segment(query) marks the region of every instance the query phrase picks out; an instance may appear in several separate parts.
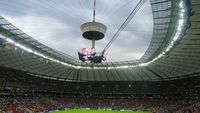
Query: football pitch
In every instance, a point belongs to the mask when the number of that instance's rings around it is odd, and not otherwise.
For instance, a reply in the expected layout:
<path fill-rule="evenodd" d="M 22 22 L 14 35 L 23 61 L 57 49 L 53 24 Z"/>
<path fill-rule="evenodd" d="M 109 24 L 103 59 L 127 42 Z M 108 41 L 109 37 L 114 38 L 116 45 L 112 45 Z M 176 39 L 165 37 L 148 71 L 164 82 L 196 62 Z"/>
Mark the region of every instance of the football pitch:
<path fill-rule="evenodd" d="M 137 111 L 139 112 L 129 111 L 115 111 L 101 110 L 67 110 L 63 111 L 59 111 L 51 112 L 52 113 L 152 113 L 150 112 L 141 112 Z"/>

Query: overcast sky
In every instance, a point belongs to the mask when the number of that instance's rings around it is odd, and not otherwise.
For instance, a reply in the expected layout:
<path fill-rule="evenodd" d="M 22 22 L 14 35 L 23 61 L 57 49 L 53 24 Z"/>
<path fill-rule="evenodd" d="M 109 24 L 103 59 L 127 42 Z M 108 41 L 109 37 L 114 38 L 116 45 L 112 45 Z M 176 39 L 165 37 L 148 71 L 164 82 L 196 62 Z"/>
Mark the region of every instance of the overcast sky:
<path fill-rule="evenodd" d="M 80 28 L 81 25 L 86 22 L 92 21 L 93 7 L 93 0 L 0 0 L 0 15 L 27 34 L 40 42 L 48 46 L 70 55 L 78 58 L 77 51 L 81 51 L 81 48 L 87 48 L 91 47 L 91 41 L 82 38 L 82 34 Z M 139 11 L 110 47 L 107 51 L 107 57 L 108 61 L 118 61 L 139 59 L 144 53 L 148 47 L 152 36 L 153 26 L 153 22 L 151 8 L 150 3 L 148 0 L 142 7 Z M 125 20 L 130 13 L 139 1 L 140 0 L 96 0 L 96 21 L 105 24 L 107 27 L 107 31 L 104 39 L 96 42 L 96 50 L 101 51 L 112 37 L 120 26 Z"/>

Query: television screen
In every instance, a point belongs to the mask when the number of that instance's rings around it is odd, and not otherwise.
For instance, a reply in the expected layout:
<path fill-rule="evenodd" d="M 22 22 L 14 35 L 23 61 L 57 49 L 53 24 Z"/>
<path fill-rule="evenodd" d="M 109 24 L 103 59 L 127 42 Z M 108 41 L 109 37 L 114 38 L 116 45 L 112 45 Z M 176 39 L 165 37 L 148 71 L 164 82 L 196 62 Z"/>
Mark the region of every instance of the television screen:
<path fill-rule="evenodd" d="M 100 53 L 96 53 L 94 48 L 82 48 L 82 53 L 78 52 L 79 58 L 81 61 L 86 62 L 88 61 L 96 63 L 101 63 L 101 61 L 105 61 L 106 60 L 106 56 L 105 52 L 103 55 Z"/>
<path fill-rule="evenodd" d="M 83 56 L 87 56 L 88 58 L 93 57 L 96 55 L 95 49 L 93 48 L 82 48 L 82 54 Z"/>

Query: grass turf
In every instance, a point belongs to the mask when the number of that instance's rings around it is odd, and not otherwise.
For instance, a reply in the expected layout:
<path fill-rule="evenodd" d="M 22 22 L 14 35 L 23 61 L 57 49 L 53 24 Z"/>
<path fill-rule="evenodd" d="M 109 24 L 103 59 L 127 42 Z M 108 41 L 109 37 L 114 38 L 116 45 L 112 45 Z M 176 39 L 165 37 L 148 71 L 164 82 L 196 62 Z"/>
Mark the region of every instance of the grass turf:
<path fill-rule="evenodd" d="M 126 111 L 115 111 L 101 110 L 67 110 L 63 111 L 59 111 L 51 112 L 52 113 L 151 113 L 149 112 L 140 112 Z"/>

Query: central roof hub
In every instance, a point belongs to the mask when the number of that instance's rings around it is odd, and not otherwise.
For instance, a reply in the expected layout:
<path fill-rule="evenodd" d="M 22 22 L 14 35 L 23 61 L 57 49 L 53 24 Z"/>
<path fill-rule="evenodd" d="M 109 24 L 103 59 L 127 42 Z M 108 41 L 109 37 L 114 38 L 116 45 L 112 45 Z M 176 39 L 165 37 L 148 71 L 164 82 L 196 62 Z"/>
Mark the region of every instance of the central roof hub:
<path fill-rule="evenodd" d="M 81 25 L 81 31 L 83 32 L 82 36 L 87 39 L 90 40 L 99 40 L 104 38 L 106 30 L 107 30 L 107 28 L 104 24 L 97 22 L 88 22 Z"/>

